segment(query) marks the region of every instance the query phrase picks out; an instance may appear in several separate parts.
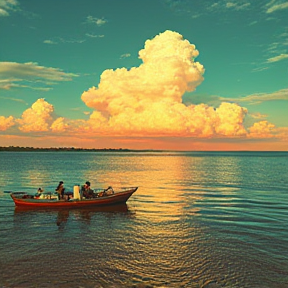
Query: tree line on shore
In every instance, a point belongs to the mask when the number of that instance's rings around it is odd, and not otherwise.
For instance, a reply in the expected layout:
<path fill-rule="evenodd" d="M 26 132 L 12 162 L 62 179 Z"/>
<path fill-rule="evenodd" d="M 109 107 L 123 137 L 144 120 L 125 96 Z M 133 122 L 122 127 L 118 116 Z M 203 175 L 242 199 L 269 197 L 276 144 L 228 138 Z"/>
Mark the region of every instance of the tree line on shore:
<path fill-rule="evenodd" d="M 63 152 L 67 151 L 69 152 L 74 151 L 79 152 L 83 151 L 84 152 L 143 152 L 156 151 L 154 150 L 136 150 L 117 148 L 119 149 L 113 148 L 104 148 L 100 149 L 92 148 L 85 148 L 65 147 L 50 147 L 46 148 L 36 147 L 27 147 L 13 146 L 9 146 L 7 147 L 0 147 L 0 152 L 3 151 L 22 151 L 26 151 L 31 152 L 29 151 L 51 152 L 49 151 L 56 152 Z"/>

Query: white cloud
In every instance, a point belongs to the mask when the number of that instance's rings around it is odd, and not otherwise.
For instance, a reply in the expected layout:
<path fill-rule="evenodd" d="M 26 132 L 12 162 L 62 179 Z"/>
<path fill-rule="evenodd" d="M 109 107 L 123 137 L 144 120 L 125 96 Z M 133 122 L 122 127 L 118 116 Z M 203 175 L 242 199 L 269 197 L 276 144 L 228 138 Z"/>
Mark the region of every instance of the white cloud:
<path fill-rule="evenodd" d="M 286 1 L 282 3 L 278 4 L 274 4 L 275 2 L 276 1 L 271 1 L 267 6 L 269 7 L 266 11 L 267 14 L 269 14 L 279 10 L 287 9 L 288 7 L 288 2 Z"/>
<path fill-rule="evenodd" d="M 273 92 L 274 93 L 259 93 L 246 96 L 237 98 L 226 98 L 220 97 L 219 99 L 222 101 L 230 101 L 239 103 L 244 102 L 250 102 L 250 104 L 258 104 L 267 101 L 286 100 L 288 100 L 288 89 L 281 89 L 281 90 Z"/>
<path fill-rule="evenodd" d="M 4 89 L 8 90 L 15 87 L 29 88 L 33 89 L 46 91 L 52 88 L 48 87 L 43 87 L 43 83 L 46 85 L 51 85 L 51 82 L 71 81 L 73 77 L 77 77 L 77 75 L 72 73 L 64 73 L 61 69 L 49 67 L 40 66 L 36 63 L 30 62 L 26 63 L 6 62 L 0 62 L 0 89 Z M 32 82 L 33 86 L 30 86 Z M 38 86 L 42 83 L 42 86 Z M 26 84 L 29 83 L 30 85 Z"/>
<path fill-rule="evenodd" d="M 227 2 L 226 5 L 227 8 L 231 8 L 237 6 L 237 4 L 232 2 Z"/>
<path fill-rule="evenodd" d="M 0 9 L 0 17 L 3 16 L 9 16 L 9 13 L 5 10 L 1 8 Z"/>
<path fill-rule="evenodd" d="M 237 10 L 243 10 L 248 8 L 251 4 L 248 2 L 244 2 L 243 4 L 243 1 L 239 3 L 239 1 L 235 2 L 227 2 L 226 4 L 226 8 Z"/>
<path fill-rule="evenodd" d="M 0 0 L 0 17 L 3 16 L 8 16 L 10 15 L 9 12 L 14 11 L 18 8 L 17 7 L 19 4 L 17 0 Z"/>
<path fill-rule="evenodd" d="M 59 42 L 60 41 L 63 43 L 76 43 L 80 44 L 85 42 L 87 40 L 83 39 L 69 39 L 59 38 Z"/>
<path fill-rule="evenodd" d="M 61 37 L 57 37 L 55 38 L 56 40 L 47 39 L 43 41 L 44 44 L 55 45 L 62 43 L 70 43 L 75 44 L 73 43 L 79 44 L 83 43 L 87 40 L 85 39 L 65 39 Z M 87 34 L 86 35 L 87 37 Z"/>
<path fill-rule="evenodd" d="M 193 91 L 203 80 L 204 67 L 198 62 L 194 62 L 194 58 L 198 56 L 199 52 L 195 48 L 195 46 L 191 44 L 178 33 L 170 31 L 167 31 L 155 37 L 153 40 L 147 40 L 145 44 L 145 48 L 139 52 L 139 58 L 143 60 L 143 64 L 138 67 L 134 67 L 128 71 L 124 68 L 114 70 L 107 70 L 102 73 L 99 88 L 94 87 L 83 93 L 82 100 L 90 107 L 102 110 L 101 106 L 107 108 L 112 115 L 114 110 L 118 110 L 117 106 L 127 103 L 128 107 L 135 105 L 140 107 L 145 101 L 152 100 L 157 100 L 157 98 L 170 98 L 180 100 L 185 91 Z"/>
<path fill-rule="evenodd" d="M 52 40 L 44 40 L 43 43 L 48 44 L 49 44 L 53 45 L 58 44 L 58 43 Z"/>
<path fill-rule="evenodd" d="M 260 67 L 252 69 L 252 72 L 261 72 L 266 70 L 270 68 L 267 67 Z"/>
<path fill-rule="evenodd" d="M 204 104 L 186 106 L 182 102 L 182 97 L 185 92 L 194 90 L 203 80 L 204 67 L 194 60 L 199 54 L 194 45 L 183 39 L 182 35 L 168 30 L 145 42 L 145 48 L 139 51 L 139 58 L 144 62 L 138 67 L 133 67 L 129 70 L 124 68 L 113 70 L 107 70 L 102 73 L 98 88 L 94 87 L 83 93 L 81 98 L 87 105 L 95 110 L 91 115 L 86 128 L 96 133 L 106 133 L 123 135 L 174 136 L 181 136 L 210 137 L 214 135 L 231 136 L 242 136 L 247 134 L 243 124 L 247 109 L 231 103 L 223 103 L 216 109 Z"/>
<path fill-rule="evenodd" d="M 287 59 L 288 59 L 288 54 L 280 54 L 280 55 L 273 57 L 272 57 L 268 59 L 267 60 L 268 63 L 276 62 L 281 61 Z"/>
<path fill-rule="evenodd" d="M 126 54 L 122 54 L 120 57 L 120 59 L 127 58 L 131 56 L 131 54 L 129 53 L 124 53 Z"/>
<path fill-rule="evenodd" d="M 97 26 L 101 26 L 107 23 L 107 20 L 103 19 L 105 18 L 100 18 L 94 17 L 90 15 L 86 18 L 87 23 L 96 24 Z"/>
<path fill-rule="evenodd" d="M 27 105 L 29 104 L 22 99 L 8 97 L 4 97 L 0 96 L 0 99 L 3 99 L 15 102 L 25 103 L 23 104 Z"/>
<path fill-rule="evenodd" d="M 87 33 L 85 35 L 90 38 L 103 38 L 105 35 L 100 34 L 102 35 L 95 34 Z"/>
<path fill-rule="evenodd" d="M 239 11 L 240 10 L 245 10 L 249 8 L 251 4 L 250 3 L 250 2 L 244 0 L 240 1 L 229 1 L 223 0 L 212 4 L 213 5 L 208 6 L 207 9 L 209 11 L 218 12 L 222 12 L 226 10 L 226 9 Z"/>

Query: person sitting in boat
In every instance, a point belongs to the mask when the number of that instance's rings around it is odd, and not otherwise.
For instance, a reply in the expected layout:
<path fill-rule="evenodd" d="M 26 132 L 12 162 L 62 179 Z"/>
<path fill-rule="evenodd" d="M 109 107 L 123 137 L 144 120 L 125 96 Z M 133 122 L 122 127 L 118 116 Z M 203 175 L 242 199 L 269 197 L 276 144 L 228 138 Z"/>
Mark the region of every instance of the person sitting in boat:
<path fill-rule="evenodd" d="M 64 186 L 64 182 L 62 181 L 60 181 L 56 189 L 54 190 L 58 193 L 58 197 L 59 201 L 60 199 L 64 199 L 64 193 L 65 189 Z"/>
<path fill-rule="evenodd" d="M 89 181 L 86 181 L 84 185 L 82 186 L 81 191 L 82 195 L 86 198 L 93 198 L 94 194 L 93 190 L 90 188 L 90 184 L 91 185 Z"/>
<path fill-rule="evenodd" d="M 41 195 L 41 194 L 44 190 L 43 189 L 39 187 L 36 194 L 34 195 L 36 199 L 37 198 L 38 199 Z M 42 194 L 42 196 L 43 196 L 43 195 Z"/>
<path fill-rule="evenodd" d="M 40 186 L 37 191 L 37 194 L 41 194 L 43 191 L 43 190 Z"/>

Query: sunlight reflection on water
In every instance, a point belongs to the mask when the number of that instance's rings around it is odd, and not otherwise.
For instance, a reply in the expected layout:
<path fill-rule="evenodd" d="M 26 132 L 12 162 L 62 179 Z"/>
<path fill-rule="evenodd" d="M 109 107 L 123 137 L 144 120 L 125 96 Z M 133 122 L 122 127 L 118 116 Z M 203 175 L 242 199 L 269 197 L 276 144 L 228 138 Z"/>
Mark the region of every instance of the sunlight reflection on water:
<path fill-rule="evenodd" d="M 86 287 L 169 287 L 255 287 L 284 288 L 288 282 L 288 259 L 285 252 L 288 244 L 287 212 L 288 208 L 287 198 L 288 182 L 281 175 L 283 168 L 287 170 L 287 157 L 227 156 L 195 155 L 186 153 L 123 153 L 9 153 L 1 154 L 0 171 L 0 225 L 1 265 L 0 278 L 4 287 Z M 139 186 L 138 190 L 124 206 L 91 209 L 55 210 L 26 210 L 15 208 L 12 201 L 3 190 L 45 187 L 53 189 L 59 180 L 64 180 L 66 188 L 90 180 L 93 187 L 122 186 Z M 269 170 L 270 177 L 266 177 Z"/>

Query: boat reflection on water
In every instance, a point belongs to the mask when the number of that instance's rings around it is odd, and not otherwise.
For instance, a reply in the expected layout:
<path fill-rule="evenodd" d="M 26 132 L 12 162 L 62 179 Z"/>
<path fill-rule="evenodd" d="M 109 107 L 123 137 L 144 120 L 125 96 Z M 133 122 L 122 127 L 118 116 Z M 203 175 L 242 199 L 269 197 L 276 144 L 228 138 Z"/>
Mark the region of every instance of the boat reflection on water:
<path fill-rule="evenodd" d="M 41 223 L 45 218 L 50 220 L 55 219 L 54 221 L 59 228 L 64 228 L 70 216 L 77 221 L 81 221 L 89 224 L 93 216 L 98 213 L 102 215 L 110 217 L 112 215 L 118 214 L 125 215 L 132 215 L 133 213 L 128 207 L 126 203 L 123 204 L 113 205 L 97 207 L 90 207 L 88 210 L 87 208 L 69 209 L 57 208 L 53 209 L 49 208 L 43 209 L 35 208 L 35 209 L 20 207 L 15 207 L 14 214 L 14 221 L 21 221 L 22 224 L 26 220 L 30 222 L 33 221 Z"/>
<path fill-rule="evenodd" d="M 63 225 L 64 227 L 67 221 L 68 221 L 69 215 L 69 210 L 63 210 L 61 211 L 62 210 L 58 211 L 57 219 L 56 223 L 59 228 L 63 227 L 64 229 Z"/>

